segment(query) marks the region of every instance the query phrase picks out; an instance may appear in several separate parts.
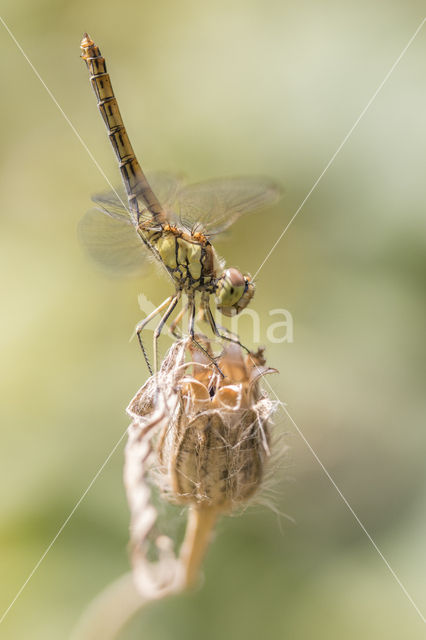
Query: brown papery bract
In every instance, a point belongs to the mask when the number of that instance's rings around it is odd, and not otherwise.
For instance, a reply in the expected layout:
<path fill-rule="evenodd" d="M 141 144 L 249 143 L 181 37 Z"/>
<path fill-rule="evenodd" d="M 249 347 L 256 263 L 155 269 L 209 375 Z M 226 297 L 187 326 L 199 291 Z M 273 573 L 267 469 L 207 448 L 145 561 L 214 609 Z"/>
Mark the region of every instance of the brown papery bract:
<path fill-rule="evenodd" d="M 259 491 L 270 456 L 270 417 L 277 406 L 260 387 L 261 377 L 276 370 L 266 367 L 262 350 L 244 356 L 238 344 L 229 343 L 214 363 L 210 345 L 204 336 L 196 337 L 205 350 L 205 354 L 190 340 L 182 340 L 173 345 L 164 359 L 159 373 L 147 381 L 129 404 L 128 413 L 132 418 L 126 450 L 125 483 L 131 514 L 131 552 L 135 583 L 141 594 L 160 597 L 166 591 L 177 591 L 196 582 L 204 554 L 217 518 L 249 503 Z M 189 506 L 187 530 L 179 555 L 175 555 L 173 541 L 156 531 L 157 512 L 151 499 L 152 484 L 157 485 L 163 497 L 171 502 Z M 153 544 L 155 548 L 155 561 L 148 560 Z"/>

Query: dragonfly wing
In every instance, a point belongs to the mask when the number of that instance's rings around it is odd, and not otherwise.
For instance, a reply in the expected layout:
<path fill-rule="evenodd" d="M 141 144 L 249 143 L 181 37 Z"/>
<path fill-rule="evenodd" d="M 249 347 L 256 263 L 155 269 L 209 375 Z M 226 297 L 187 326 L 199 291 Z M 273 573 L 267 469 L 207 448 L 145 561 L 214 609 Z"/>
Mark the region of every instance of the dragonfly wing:
<path fill-rule="evenodd" d="M 129 212 L 127 195 L 122 185 L 113 191 L 107 191 L 94 195 L 92 198 L 98 208 L 104 213 L 113 218 L 131 224 L 132 222 Z M 168 207 L 175 199 L 177 191 L 182 182 L 182 178 L 180 175 L 164 172 L 154 172 L 146 175 L 153 191 L 162 205 L 167 209 Z M 140 205 L 140 210 L 141 218 L 147 220 L 151 220 L 151 215 L 144 205 Z"/>
<path fill-rule="evenodd" d="M 78 225 L 78 234 L 80 241 L 88 254 L 102 269 L 112 275 L 137 275 L 143 272 L 144 268 L 149 262 L 150 254 L 145 248 L 133 225 L 127 220 L 118 219 L 116 216 L 106 215 L 98 209 L 92 209 L 87 212 Z"/>
<path fill-rule="evenodd" d="M 167 209 L 174 201 L 179 188 L 181 188 L 185 177 L 181 174 L 178 174 L 158 171 L 158 172 L 147 173 L 147 178 L 151 187 L 161 204 Z"/>
<path fill-rule="evenodd" d="M 173 207 L 178 224 L 189 230 L 203 231 L 208 235 L 215 235 L 230 227 L 238 218 L 244 214 L 256 211 L 274 203 L 279 199 L 281 191 L 279 187 L 269 179 L 258 177 L 238 177 L 211 180 L 183 187 L 177 194 L 175 203 Z"/>
<path fill-rule="evenodd" d="M 129 214 L 128 201 L 124 188 L 119 187 L 112 191 L 107 191 L 96 194 L 92 196 L 92 200 L 95 204 L 98 210 L 107 215 L 127 225 L 133 224 Z"/>

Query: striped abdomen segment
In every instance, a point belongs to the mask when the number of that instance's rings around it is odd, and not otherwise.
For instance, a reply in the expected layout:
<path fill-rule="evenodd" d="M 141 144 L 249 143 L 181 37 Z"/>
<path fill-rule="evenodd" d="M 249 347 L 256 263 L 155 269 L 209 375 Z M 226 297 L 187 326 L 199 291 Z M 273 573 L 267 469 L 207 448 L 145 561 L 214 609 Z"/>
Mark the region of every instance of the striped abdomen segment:
<path fill-rule="evenodd" d="M 110 140 L 116 154 L 131 209 L 137 213 L 139 212 L 138 198 L 142 199 L 152 215 L 156 223 L 162 222 L 166 219 L 161 205 L 152 190 L 136 158 L 121 117 L 120 111 L 112 87 L 110 77 L 107 72 L 105 60 L 102 56 L 99 49 L 86 33 L 81 41 L 82 57 L 86 63 L 89 70 L 91 83 L 97 98 L 98 107 L 107 128 Z"/>

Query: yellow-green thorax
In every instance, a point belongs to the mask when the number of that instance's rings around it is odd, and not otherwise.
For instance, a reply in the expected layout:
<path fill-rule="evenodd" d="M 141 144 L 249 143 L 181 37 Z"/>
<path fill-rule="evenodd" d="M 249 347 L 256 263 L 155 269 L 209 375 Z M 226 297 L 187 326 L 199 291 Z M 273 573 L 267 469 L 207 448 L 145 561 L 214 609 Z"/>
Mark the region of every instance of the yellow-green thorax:
<path fill-rule="evenodd" d="M 197 290 L 212 293 L 216 290 L 217 275 L 221 269 L 220 262 L 212 246 L 205 236 L 201 233 L 189 234 L 173 226 L 167 225 L 156 226 L 154 229 L 141 224 L 138 231 L 145 243 L 149 245 L 156 255 L 164 264 L 180 289 L 187 291 L 193 291 Z"/>

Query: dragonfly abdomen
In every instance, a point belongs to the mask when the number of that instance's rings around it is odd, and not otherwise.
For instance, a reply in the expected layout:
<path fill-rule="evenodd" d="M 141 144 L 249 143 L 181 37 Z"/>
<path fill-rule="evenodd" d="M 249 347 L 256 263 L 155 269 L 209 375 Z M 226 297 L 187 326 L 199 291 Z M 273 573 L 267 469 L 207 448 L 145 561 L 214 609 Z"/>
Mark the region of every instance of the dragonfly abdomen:
<path fill-rule="evenodd" d="M 140 211 L 137 198 L 141 198 L 153 216 L 155 222 L 159 223 L 165 220 L 164 212 L 159 201 L 153 192 L 142 170 L 136 157 L 126 131 L 114 93 L 104 59 L 99 49 L 86 33 L 81 43 L 82 57 L 85 61 L 89 70 L 91 83 L 97 99 L 98 107 L 107 128 L 110 140 L 117 157 L 122 177 L 132 211 L 137 215 Z"/>

